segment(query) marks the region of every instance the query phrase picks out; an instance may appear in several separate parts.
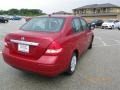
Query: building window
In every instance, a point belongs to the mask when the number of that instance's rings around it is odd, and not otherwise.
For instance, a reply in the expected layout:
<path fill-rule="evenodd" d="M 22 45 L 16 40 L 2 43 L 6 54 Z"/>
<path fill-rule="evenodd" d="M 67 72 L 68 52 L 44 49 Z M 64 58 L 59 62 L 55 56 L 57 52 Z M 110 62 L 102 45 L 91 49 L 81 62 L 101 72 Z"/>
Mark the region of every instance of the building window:
<path fill-rule="evenodd" d="M 96 9 L 94 7 L 93 11 L 94 15 L 96 13 Z"/>
<path fill-rule="evenodd" d="M 103 13 L 106 13 L 106 8 L 103 8 Z"/>

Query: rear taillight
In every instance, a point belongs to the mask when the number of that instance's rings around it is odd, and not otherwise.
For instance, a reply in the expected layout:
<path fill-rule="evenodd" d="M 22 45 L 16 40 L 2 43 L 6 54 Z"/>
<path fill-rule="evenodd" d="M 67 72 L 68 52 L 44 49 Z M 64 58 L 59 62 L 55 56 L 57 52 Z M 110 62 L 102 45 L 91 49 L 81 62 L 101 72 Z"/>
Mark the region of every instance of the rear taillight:
<path fill-rule="evenodd" d="M 48 48 L 45 53 L 47 55 L 55 55 L 59 54 L 62 50 L 62 48 L 60 44 L 54 41 L 53 41 Z"/>

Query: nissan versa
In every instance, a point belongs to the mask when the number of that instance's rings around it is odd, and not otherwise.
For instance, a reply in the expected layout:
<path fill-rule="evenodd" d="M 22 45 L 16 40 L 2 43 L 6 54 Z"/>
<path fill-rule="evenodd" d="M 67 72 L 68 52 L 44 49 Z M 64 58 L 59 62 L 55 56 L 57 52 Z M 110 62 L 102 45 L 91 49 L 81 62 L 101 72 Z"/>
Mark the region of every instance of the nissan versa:
<path fill-rule="evenodd" d="M 87 49 L 91 49 L 94 36 L 93 31 L 92 33 L 91 28 L 82 17 L 70 15 L 47 15 L 49 16 L 44 16 L 36 17 L 32 19 L 22 26 L 18 31 L 8 34 L 5 38 L 5 46 L 3 50 L 3 53 L 4 61 L 11 66 L 18 69 L 31 72 L 38 73 L 38 74 L 50 77 L 56 76 L 63 72 L 67 72 L 70 75 L 74 73 L 76 66 L 78 60 L 82 53 L 86 51 Z"/>

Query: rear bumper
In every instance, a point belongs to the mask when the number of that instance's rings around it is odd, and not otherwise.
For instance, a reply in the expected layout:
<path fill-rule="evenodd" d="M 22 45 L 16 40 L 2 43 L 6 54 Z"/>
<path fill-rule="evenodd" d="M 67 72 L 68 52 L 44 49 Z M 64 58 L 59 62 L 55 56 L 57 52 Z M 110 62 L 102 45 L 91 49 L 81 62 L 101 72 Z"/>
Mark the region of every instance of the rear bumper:
<path fill-rule="evenodd" d="M 46 76 L 51 77 L 59 75 L 62 71 L 61 70 L 60 65 L 55 63 L 56 61 L 57 60 L 58 60 L 57 56 L 42 56 L 40 59 L 36 60 L 29 60 L 22 58 L 11 55 L 9 53 L 7 50 L 4 50 L 3 53 L 3 57 L 5 62 L 11 66 L 15 68 L 20 69 L 26 71 L 37 73 L 41 75 L 42 75 Z"/>
<path fill-rule="evenodd" d="M 112 29 L 112 26 L 102 26 L 102 28 L 108 29 Z"/>

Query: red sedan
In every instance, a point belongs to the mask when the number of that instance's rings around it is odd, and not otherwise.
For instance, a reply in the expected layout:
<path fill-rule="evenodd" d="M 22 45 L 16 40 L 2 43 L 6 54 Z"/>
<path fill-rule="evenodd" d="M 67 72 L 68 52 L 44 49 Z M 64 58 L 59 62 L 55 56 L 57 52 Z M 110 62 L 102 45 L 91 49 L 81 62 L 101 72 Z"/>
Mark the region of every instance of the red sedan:
<path fill-rule="evenodd" d="M 49 76 L 55 76 L 63 72 L 67 72 L 70 75 L 74 73 L 76 66 L 77 62 L 79 59 L 82 53 L 86 51 L 87 49 L 91 49 L 94 36 L 93 31 L 92 33 L 91 28 L 82 17 L 69 15 L 50 15 L 46 16 L 42 16 L 38 17 L 32 19 L 24 25 L 18 31 L 8 34 L 5 38 L 5 46 L 3 52 L 4 61 L 11 66 L 15 68 L 40 74 L 40 75 Z"/>

